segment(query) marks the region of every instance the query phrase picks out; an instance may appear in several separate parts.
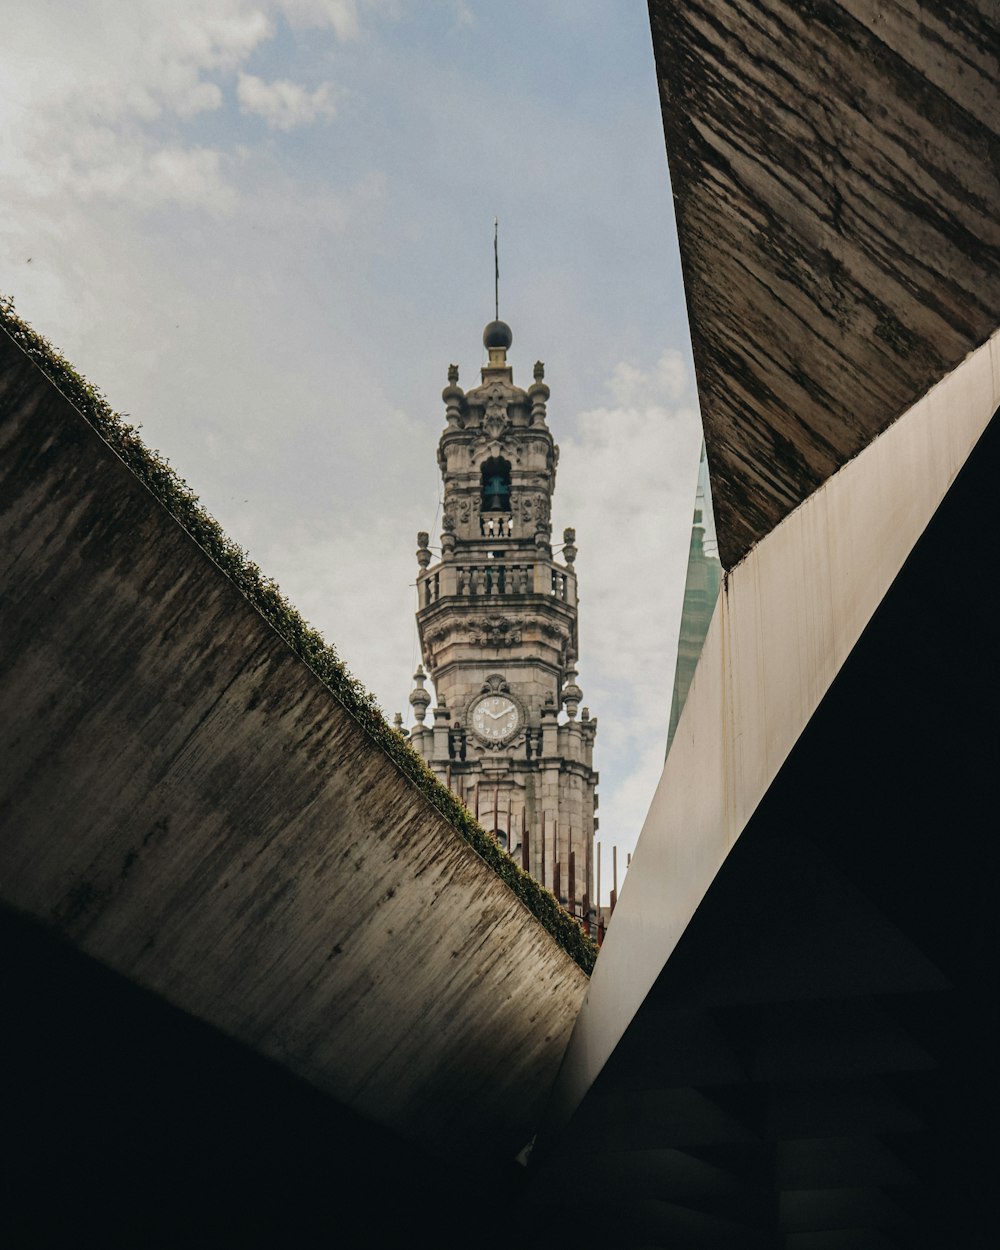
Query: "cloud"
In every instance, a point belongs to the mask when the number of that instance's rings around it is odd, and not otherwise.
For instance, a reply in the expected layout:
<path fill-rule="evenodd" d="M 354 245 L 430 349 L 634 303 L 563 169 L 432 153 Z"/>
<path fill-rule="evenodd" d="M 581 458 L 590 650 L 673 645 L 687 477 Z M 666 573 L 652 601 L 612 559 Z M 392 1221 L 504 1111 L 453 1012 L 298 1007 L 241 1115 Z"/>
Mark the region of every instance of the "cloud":
<path fill-rule="evenodd" d="M 6 142 L 0 150 L 0 183 L 6 203 L 30 221 L 47 206 L 60 217 L 66 230 L 69 218 L 81 212 L 83 203 L 101 200 L 120 206 L 146 210 L 169 204 L 225 212 L 232 207 L 236 193 L 226 177 L 224 153 L 212 148 L 175 141 L 156 141 L 133 127 L 112 127 L 78 118 L 59 135 L 41 119 L 23 130 L 31 142 Z"/>
<path fill-rule="evenodd" d="M 59 6 L 55 16 L 51 6 L 28 6 L 19 22 L 12 24 L 5 37 L 4 70 L 12 89 L 9 95 L 35 113 L 54 114 L 71 106 L 61 119 L 71 130 L 80 118 L 112 125 L 122 120 L 145 124 L 168 114 L 186 119 L 221 104 L 220 88 L 206 75 L 232 73 L 274 31 L 271 19 L 258 7 L 241 0 L 218 0 L 206 7 L 193 0 L 174 0 L 168 7 L 153 0 L 132 0 L 126 13 L 112 0 L 82 0 Z"/>
<path fill-rule="evenodd" d="M 325 83 L 312 92 L 288 80 L 278 80 L 268 83 L 255 76 L 243 73 L 239 75 L 237 91 L 242 112 L 260 116 L 270 128 L 287 131 L 299 125 L 311 123 L 319 118 L 332 118 L 336 112 L 332 84 Z"/>
<path fill-rule="evenodd" d="M 475 21 L 474 15 L 465 0 L 453 0 L 453 6 L 454 19 L 456 27 L 471 27 Z"/>
<path fill-rule="evenodd" d="M 415 626 L 416 592 L 413 586 L 415 565 L 410 544 L 402 541 L 395 518 L 377 517 L 362 522 L 333 516 L 325 519 L 325 534 L 292 523 L 282 535 L 281 551 L 265 542 L 254 544 L 253 555 L 266 568 L 281 566 L 281 588 L 298 609 L 336 648 L 352 673 L 374 692 L 389 720 L 397 710 L 407 712 L 413 672 L 420 659 Z M 370 551 L 379 551 L 378 578 L 372 576 Z"/>
<path fill-rule="evenodd" d="M 280 8 L 292 27 L 316 28 L 331 27 L 339 40 L 346 41 L 357 37 L 360 29 L 358 7 L 354 0 L 282 0 Z"/>
<path fill-rule="evenodd" d="M 274 38 L 281 17 L 294 26 L 329 29 L 340 42 L 356 38 L 360 30 L 359 5 L 352 0 L 191 0 L 132 0 L 125 9 L 115 0 L 58 0 L 53 4 L 27 6 L 8 27 L 0 52 L 0 78 L 4 83 L 0 133 L 0 191 L 8 204 L 55 202 L 71 206 L 74 199 L 114 201 L 144 210 L 168 205 L 228 212 L 238 191 L 231 178 L 234 131 L 216 127 L 211 144 L 189 138 L 190 124 L 206 113 L 225 113 L 228 92 L 234 84 L 241 111 L 261 116 L 272 129 L 287 130 L 299 124 L 333 116 L 336 98 L 330 82 L 308 88 L 286 77 L 269 82 L 248 72 L 249 60 Z"/>
<path fill-rule="evenodd" d="M 140 209 L 149 209 L 169 204 L 187 208 L 201 207 L 223 212 L 232 207 L 235 197 L 223 174 L 221 154 L 216 150 L 174 144 L 163 146 L 149 144 L 138 136 L 123 142 L 105 129 L 91 128 L 80 132 L 73 160 L 69 158 L 54 170 L 52 192 L 58 191 L 87 200 L 98 198 Z"/>
<path fill-rule="evenodd" d="M 50 208 L 65 217 L 73 215 L 77 201 L 103 201 L 145 210 L 164 205 L 227 211 L 235 196 L 226 176 L 224 154 L 214 146 L 186 140 L 183 127 L 195 116 L 220 109 L 224 96 L 213 76 L 234 70 L 271 32 L 271 22 L 262 12 L 241 0 L 222 0 L 205 13 L 194 0 L 177 0 L 169 6 L 135 0 L 126 14 L 109 0 L 86 0 L 62 6 L 55 18 L 50 6 L 29 6 L 8 32 L 0 58 L 0 69 L 7 84 L 0 186 L 8 204 L 31 213 Z"/>
<path fill-rule="evenodd" d="M 648 367 L 622 360 L 612 370 L 605 387 L 612 402 L 580 413 L 574 435 L 562 438 L 555 513 L 577 529 L 581 648 L 580 682 L 592 711 L 600 717 L 596 754 L 622 781 L 600 801 L 601 839 L 605 848 L 616 843 L 622 852 L 634 846 L 663 765 L 687 552 L 697 474 L 700 428 L 689 367 L 679 352 L 669 349 Z"/>
<path fill-rule="evenodd" d="M 683 397 L 690 387 L 690 375 L 685 361 L 678 351 L 671 350 L 663 353 L 652 369 L 646 372 L 631 362 L 618 362 L 607 385 L 617 405 L 628 409 L 645 408 L 667 399 L 675 402 Z"/>

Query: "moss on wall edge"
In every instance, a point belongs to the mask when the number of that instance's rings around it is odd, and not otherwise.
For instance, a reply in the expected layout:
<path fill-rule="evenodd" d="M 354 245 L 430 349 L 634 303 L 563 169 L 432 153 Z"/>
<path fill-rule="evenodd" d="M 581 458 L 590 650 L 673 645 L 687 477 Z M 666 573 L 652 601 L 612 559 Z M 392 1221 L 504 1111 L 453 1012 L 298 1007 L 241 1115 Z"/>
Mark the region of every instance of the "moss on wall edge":
<path fill-rule="evenodd" d="M 598 949 L 550 892 L 528 874 L 474 818 L 462 802 L 436 778 L 405 738 L 388 724 L 374 696 L 351 674 L 333 646 L 305 621 L 277 586 L 202 506 L 197 496 L 160 453 L 145 446 L 136 428 L 111 408 L 103 393 L 86 381 L 56 349 L 17 315 L 12 300 L 0 293 L 0 326 L 245 596 L 265 620 L 322 681 L 368 735 L 513 892 L 573 960 L 589 975 L 596 959 Z"/>

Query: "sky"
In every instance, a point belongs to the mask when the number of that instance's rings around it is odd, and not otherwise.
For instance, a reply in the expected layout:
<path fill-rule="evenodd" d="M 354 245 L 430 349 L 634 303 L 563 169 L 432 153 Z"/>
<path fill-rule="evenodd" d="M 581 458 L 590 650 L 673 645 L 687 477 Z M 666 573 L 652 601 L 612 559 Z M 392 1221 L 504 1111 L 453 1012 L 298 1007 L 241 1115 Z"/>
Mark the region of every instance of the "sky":
<path fill-rule="evenodd" d="M 226 530 L 279 585 L 392 715 L 404 711 L 419 653 L 415 624 L 416 533 L 439 523 L 437 451 L 449 362 L 470 388 L 484 360 L 481 329 L 493 316 L 493 220 L 500 220 L 500 316 L 512 326 L 514 382 L 528 386 L 535 359 L 546 361 L 549 423 L 561 448 L 552 531 L 576 527 L 581 601 L 579 683 L 599 726 L 595 751 L 606 884 L 614 843 L 621 863 L 634 845 L 662 767 L 701 437 L 646 7 L 642 0 L 112 0 L 0 0 L 0 291 L 162 452 Z"/>

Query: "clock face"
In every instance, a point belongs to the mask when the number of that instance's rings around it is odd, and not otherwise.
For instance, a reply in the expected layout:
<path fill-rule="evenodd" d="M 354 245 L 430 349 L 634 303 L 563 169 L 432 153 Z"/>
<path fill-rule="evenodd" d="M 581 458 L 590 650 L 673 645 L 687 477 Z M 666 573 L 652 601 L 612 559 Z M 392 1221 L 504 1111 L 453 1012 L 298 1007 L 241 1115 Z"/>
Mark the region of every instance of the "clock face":
<path fill-rule="evenodd" d="M 500 742 L 512 736 L 519 724 L 519 712 L 516 704 L 507 696 L 500 694 L 488 694 L 480 699 L 473 707 L 471 716 L 472 726 L 477 735 L 488 742 Z"/>

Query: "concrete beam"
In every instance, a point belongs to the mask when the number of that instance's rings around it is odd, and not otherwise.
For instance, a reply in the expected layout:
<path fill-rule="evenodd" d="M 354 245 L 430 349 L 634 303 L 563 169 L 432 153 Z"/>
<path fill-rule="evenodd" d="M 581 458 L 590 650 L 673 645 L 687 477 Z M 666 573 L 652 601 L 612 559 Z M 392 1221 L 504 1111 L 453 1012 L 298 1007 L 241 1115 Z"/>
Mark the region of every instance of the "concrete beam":
<path fill-rule="evenodd" d="M 713 0 L 650 0 L 650 15 L 722 564 L 729 569 L 774 526 L 994 331 L 1000 306 L 1000 173 L 995 158 L 1000 132 L 996 83 L 1000 75 L 1000 19 L 994 0 L 893 0 L 875 5 L 865 0 L 756 0 L 746 4 Z"/>
<path fill-rule="evenodd" d="M 508 1158 L 531 1136 L 585 990 L 588 979 L 451 825 L 440 815 L 71 405 L 5 335 L 0 335 L 0 583 L 4 602 L 0 678 L 0 902 L 49 924 L 91 957 L 279 1063 L 355 1110 L 448 1157 Z"/>
<path fill-rule="evenodd" d="M 574 1031 L 553 1104 L 557 1121 L 567 1118 L 598 1075 L 652 987 L 714 879 L 1000 403 L 1000 331 L 782 523 L 726 577 L 693 682 L 593 976 L 587 1003 Z M 722 961 L 717 975 L 731 974 L 731 964 Z"/>

